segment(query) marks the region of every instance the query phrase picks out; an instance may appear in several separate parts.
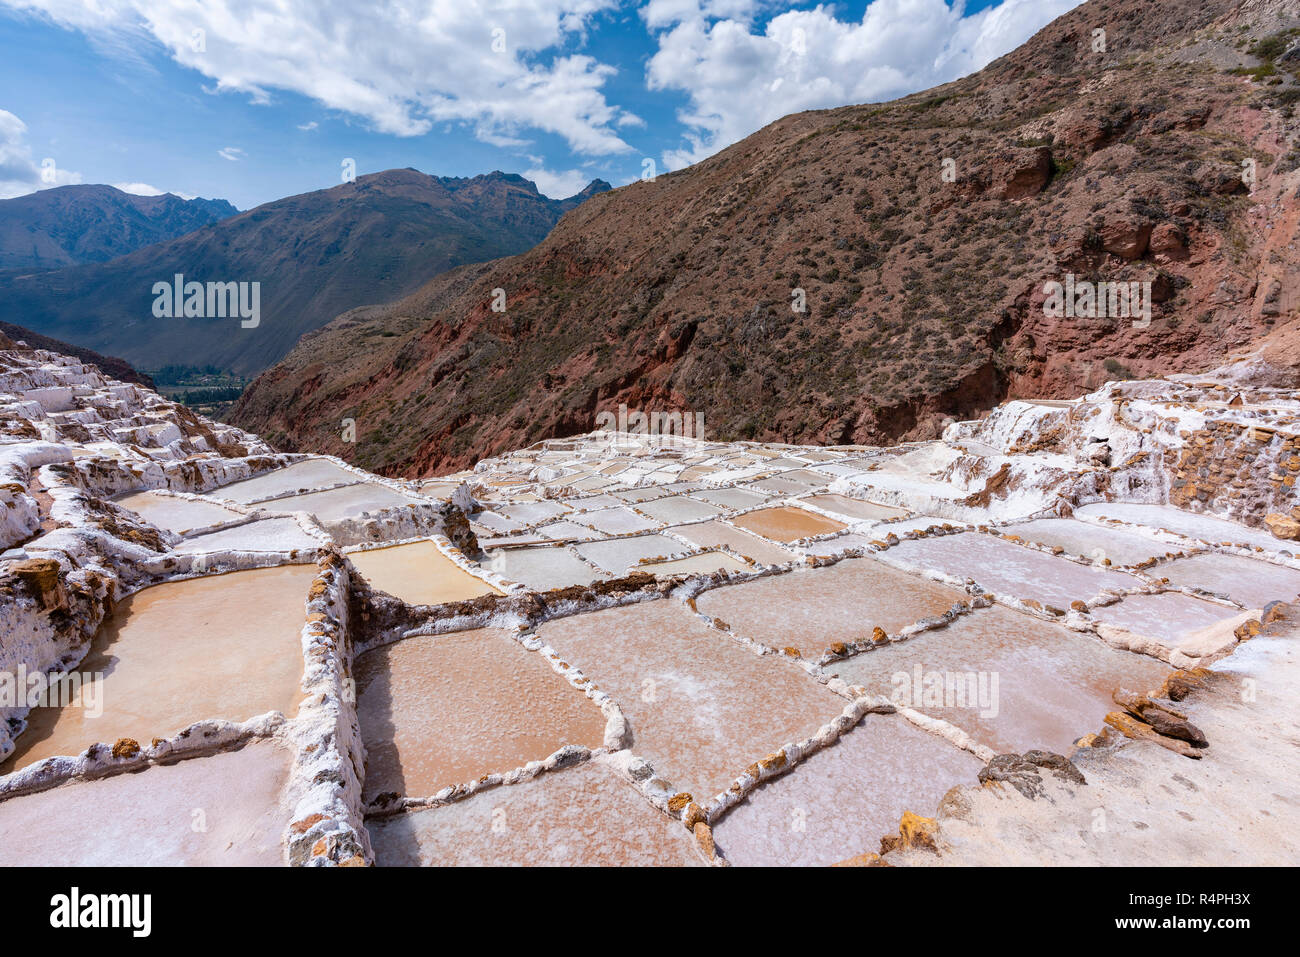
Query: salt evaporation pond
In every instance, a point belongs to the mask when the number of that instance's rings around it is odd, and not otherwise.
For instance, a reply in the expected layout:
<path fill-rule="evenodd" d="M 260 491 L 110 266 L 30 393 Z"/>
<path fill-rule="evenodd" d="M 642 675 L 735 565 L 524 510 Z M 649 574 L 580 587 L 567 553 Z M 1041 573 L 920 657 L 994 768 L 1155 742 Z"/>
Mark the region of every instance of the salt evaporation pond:
<path fill-rule="evenodd" d="M 493 789 L 446 806 L 367 821 L 378 866 L 437 866 L 460 865 L 497 866 L 698 866 L 702 864 L 683 825 L 655 809 L 613 770 L 597 758 L 571 768 L 544 773 L 534 780 Z"/>
<path fill-rule="evenodd" d="M 239 749 L 91 781 L 74 781 L 53 789 L 0 801 L 0 831 L 10 839 L 0 842 L 0 866 L 51 867 L 192 866 L 280 866 L 285 863 L 281 843 L 291 817 L 280 801 L 293 755 L 270 741 L 255 741 Z M 195 827 L 197 809 L 202 812 L 202 829 Z"/>
<path fill-rule="evenodd" d="M 637 505 L 639 510 L 659 522 L 666 523 L 679 523 L 706 520 L 721 514 L 721 508 L 683 495 L 667 497 Z"/>
<path fill-rule="evenodd" d="M 181 498 L 152 491 L 142 491 L 120 496 L 112 500 L 118 505 L 139 515 L 148 523 L 171 532 L 179 533 L 238 520 L 244 517 L 240 514 L 213 502 Z"/>
<path fill-rule="evenodd" d="M 1091 613 L 1100 622 L 1122 628 L 1139 635 L 1156 639 L 1171 648 L 1177 648 L 1196 632 L 1240 614 L 1237 609 L 1175 593 L 1165 593 L 1154 595 L 1132 595 L 1113 605 L 1093 609 Z"/>
<path fill-rule="evenodd" d="M 500 630 L 478 629 L 444 635 L 411 637 L 362 654 L 356 661 L 357 709 L 367 754 L 364 796 L 367 801 L 384 792 L 426 797 L 449 785 L 471 782 L 488 773 L 507 771 L 546 757 L 568 744 L 598 747 L 603 743 L 605 719 L 600 709 L 558 674 L 541 654 L 531 652 Z"/>
<path fill-rule="evenodd" d="M 671 532 L 699 546 L 709 548 L 726 547 L 745 557 L 766 565 L 779 565 L 787 563 L 797 558 L 794 553 L 745 531 L 718 521 L 710 521 L 696 524 L 672 527 Z"/>
<path fill-rule="evenodd" d="M 711 574 L 718 571 L 750 571 L 753 567 L 723 552 L 712 551 L 664 562 L 649 563 L 638 566 L 637 570 L 651 573 L 657 576 L 664 576 L 700 574 Z"/>
<path fill-rule="evenodd" d="M 723 619 L 739 634 L 775 648 L 794 647 L 812 658 L 837 641 L 850 642 L 870 639 L 876 625 L 891 634 L 924 618 L 941 615 L 969 597 L 962 591 L 894 568 L 870 558 L 848 559 L 829 567 L 800 569 L 789 573 L 709 590 L 696 598 L 702 614 Z"/>
<path fill-rule="evenodd" d="M 470 574 L 444 555 L 432 541 L 421 541 L 402 545 L 350 552 L 346 555 L 363 577 L 375 588 L 412 605 L 434 605 L 471 599 L 485 595 L 503 593 L 490 584 Z"/>
<path fill-rule="evenodd" d="M 908 516 L 910 514 L 906 509 L 850 498 L 836 494 L 821 494 L 810 496 L 802 501 L 827 511 L 858 520 L 889 520 Z"/>
<path fill-rule="evenodd" d="M 660 523 L 640 515 L 625 507 L 616 507 L 575 514 L 570 517 L 573 522 L 588 525 L 604 533 L 618 535 L 656 529 Z"/>
<path fill-rule="evenodd" d="M 962 728 L 978 742 L 1000 753 L 1042 749 L 1068 755 L 1075 739 L 1100 729 L 1105 715 L 1116 708 L 1110 695 L 1117 686 L 1142 693 L 1158 687 L 1170 670 L 1167 664 L 1141 654 L 1114 649 L 1095 636 L 1080 633 L 997 606 L 975 610 L 942 628 L 863 653 L 828 666 L 844 680 Z M 937 689 L 945 687 L 951 675 L 952 693 L 941 694 Z"/>
<path fill-rule="evenodd" d="M 417 504 L 421 500 L 398 492 L 384 485 L 373 483 L 362 482 L 333 489 L 267 500 L 258 503 L 259 508 L 277 511 L 307 511 L 322 521 L 334 521 L 359 515 L 363 512 L 372 512 L 407 505 Z"/>
<path fill-rule="evenodd" d="M 1167 578 L 1173 584 L 1183 586 L 1195 586 L 1214 593 L 1224 595 L 1251 609 L 1263 609 L 1269 602 L 1277 600 L 1294 602 L 1300 594 L 1300 571 L 1238 556 L 1208 553 L 1175 560 L 1151 570 L 1151 574 Z"/>
<path fill-rule="evenodd" d="M 509 579 L 520 582 L 533 590 L 541 591 L 577 585 L 586 585 L 596 580 L 608 577 L 608 573 L 593 567 L 571 553 L 563 546 L 545 546 L 502 549 L 491 554 L 490 563 L 491 569 Z"/>
<path fill-rule="evenodd" d="M 304 530 L 294 518 L 286 517 L 251 521 L 241 525 L 187 538 L 174 547 L 175 552 L 186 554 L 198 554 L 225 551 L 278 552 L 314 550 L 322 545 Z"/>
<path fill-rule="evenodd" d="M 631 570 L 640 570 L 636 567 L 644 560 L 658 560 L 682 556 L 688 549 L 679 542 L 662 535 L 654 534 L 590 542 L 577 546 L 578 553 L 585 559 L 616 575 L 622 575 Z"/>
<path fill-rule="evenodd" d="M 1099 563 L 1108 558 L 1113 565 L 1134 565 L 1154 557 L 1181 550 L 1178 545 L 1163 543 L 1136 533 L 1091 524 L 1071 519 L 1039 519 L 998 528 L 1000 532 L 1017 535 L 1027 540 L 1049 546 L 1063 548 L 1067 554 L 1091 559 Z"/>
<path fill-rule="evenodd" d="M 1228 520 L 1204 514 L 1185 511 L 1172 506 L 1126 503 L 1105 502 L 1086 505 L 1076 509 L 1075 514 L 1116 519 L 1157 529 L 1162 528 L 1192 538 L 1212 543 L 1228 542 L 1252 546 L 1258 546 L 1270 551 L 1288 550 L 1293 552 L 1300 551 L 1300 546 L 1279 540 L 1266 531 L 1250 528 Z"/>
<path fill-rule="evenodd" d="M 323 488 L 342 483 L 352 483 L 361 480 L 359 475 L 341 467 L 326 459 L 307 459 L 273 471 L 212 490 L 209 494 L 243 504 L 247 504 L 268 497 L 281 496 L 306 490 Z"/>
<path fill-rule="evenodd" d="M 739 509 L 750 508 L 760 505 L 767 500 L 770 496 L 756 492 L 735 488 L 721 488 L 717 489 L 705 489 L 690 494 L 692 498 L 729 509 Z"/>
<path fill-rule="evenodd" d="M 664 599 L 549 621 L 538 629 L 539 636 L 616 700 L 627 715 L 633 735 L 632 748 L 678 789 L 704 801 L 727 787 L 749 764 L 790 742 L 807 738 L 842 711 L 845 701 L 814 682 L 798 668 L 773 656 L 758 656 L 726 636 L 715 632 L 677 601 Z"/>
<path fill-rule="evenodd" d="M 763 783 L 716 822 L 713 833 L 719 849 L 732 864 L 743 866 L 825 866 L 861 853 L 878 851 L 881 837 L 896 831 L 904 810 L 930 816 L 948 789 L 957 784 L 973 784 L 983 764 L 979 759 L 939 737 L 920 730 L 898 716 L 869 715 L 831 746 L 817 751 L 786 774 Z"/>
<path fill-rule="evenodd" d="M 982 533 L 970 532 L 904 541 L 882 553 L 888 561 L 897 561 L 937 571 L 959 579 L 973 578 L 983 587 L 998 595 L 1033 599 L 1045 605 L 1067 610 L 1072 601 L 1092 599 L 1106 589 L 1122 590 L 1138 587 L 1143 583 L 1133 576 L 1084 565 L 1047 554 Z"/>
<path fill-rule="evenodd" d="M 742 514 L 733 519 L 733 523 L 764 537 L 783 542 L 790 542 L 809 537 L 827 534 L 845 529 L 845 524 L 807 510 L 789 506 L 777 506 L 760 509 Z"/>
<path fill-rule="evenodd" d="M 568 507 L 553 501 L 538 501 L 502 507 L 497 510 L 499 514 L 515 522 L 527 525 L 532 525 L 553 519 L 568 512 Z"/>
<path fill-rule="evenodd" d="M 540 527 L 536 530 L 538 534 L 545 538 L 557 541 L 588 541 L 601 538 L 601 534 L 589 528 L 566 519 L 554 522 Z"/>
<path fill-rule="evenodd" d="M 28 729 L 16 739 L 16 750 L 0 767 L 0 775 L 54 755 L 77 755 L 96 742 L 111 745 L 119 738 L 132 738 L 146 747 L 156 737 L 166 737 L 202 719 L 220 718 L 238 722 L 275 710 L 291 717 L 297 712 L 303 663 L 300 636 L 304 624 L 306 595 L 317 571 L 314 565 L 289 565 L 158 584 L 137 592 L 119 603 L 99 630 L 85 659 L 75 670 L 78 675 L 98 675 L 102 715 L 96 716 L 93 705 L 35 708 L 30 712 Z"/>

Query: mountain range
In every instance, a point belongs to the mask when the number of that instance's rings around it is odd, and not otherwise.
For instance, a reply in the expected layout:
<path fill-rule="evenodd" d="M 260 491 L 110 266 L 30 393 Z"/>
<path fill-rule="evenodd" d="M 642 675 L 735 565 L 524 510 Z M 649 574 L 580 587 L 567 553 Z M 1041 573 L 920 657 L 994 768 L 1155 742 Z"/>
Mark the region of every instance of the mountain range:
<path fill-rule="evenodd" d="M 286 449 L 321 449 L 387 474 L 430 475 L 545 438 L 590 431 L 599 412 L 618 408 L 695 412 L 717 438 L 840 444 L 934 437 L 953 418 L 973 418 L 1006 398 L 1067 396 L 1115 379 L 1213 367 L 1233 353 L 1264 348 L 1294 369 L 1300 232 L 1299 11 L 1288 0 L 1088 0 L 976 74 L 897 101 L 791 114 L 695 166 L 596 196 L 568 214 L 538 246 L 520 255 L 439 275 L 414 294 L 384 306 L 345 311 L 251 384 L 230 417 Z M 1052 289 L 1115 289 L 1134 290 L 1136 315 L 1056 309 Z M 356 422 L 357 443 L 341 441 L 344 418 Z"/>
<path fill-rule="evenodd" d="M 155 243 L 169 240 L 237 214 L 238 210 L 224 199 L 184 199 L 173 194 L 135 195 L 107 185 L 70 185 L 42 190 L 15 198 L 0 200 L 0 270 L 47 270 L 82 264 L 103 262 Z"/>
<path fill-rule="evenodd" d="M 523 252 L 542 239 L 564 213 L 609 186 L 598 180 L 570 199 L 553 200 L 540 194 L 533 183 L 515 174 L 494 173 L 470 178 L 436 177 L 407 168 L 361 176 L 352 182 L 275 201 L 112 259 L 43 272 L 0 274 L 0 318 L 84 347 L 120 356 L 144 371 L 169 366 L 213 367 L 239 376 L 257 373 L 285 355 L 306 332 L 319 327 L 345 309 L 400 297 L 418 288 L 428 278 L 458 265 Z M 255 282 L 260 309 L 256 323 L 209 313 L 177 318 L 158 315 L 156 284 L 174 285 L 179 274 L 184 284 L 243 283 L 250 299 Z"/>

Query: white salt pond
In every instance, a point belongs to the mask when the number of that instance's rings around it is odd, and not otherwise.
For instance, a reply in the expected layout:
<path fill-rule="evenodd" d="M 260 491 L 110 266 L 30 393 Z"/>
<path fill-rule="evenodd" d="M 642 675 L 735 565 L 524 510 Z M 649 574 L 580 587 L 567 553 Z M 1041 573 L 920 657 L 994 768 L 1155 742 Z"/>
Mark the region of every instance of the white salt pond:
<path fill-rule="evenodd" d="M 1106 589 L 1126 589 L 1140 586 L 1142 582 L 1133 576 L 1083 565 L 1009 542 L 987 534 L 969 532 L 959 534 L 904 541 L 882 553 L 886 561 L 897 561 L 941 572 L 959 579 L 973 578 L 983 587 L 996 594 L 1024 599 L 1028 598 L 1064 610 L 1074 601 L 1094 598 Z"/>
<path fill-rule="evenodd" d="M 1192 538 L 1212 543 L 1226 542 L 1259 547 L 1272 551 L 1300 552 L 1300 545 L 1279 540 L 1263 529 L 1250 528 L 1228 520 L 1205 514 L 1186 511 L 1171 506 L 1127 503 L 1104 502 L 1085 505 L 1075 510 L 1075 514 L 1116 519 L 1157 529 L 1162 528 Z"/>
<path fill-rule="evenodd" d="M 728 509 L 738 509 L 751 508 L 759 505 L 768 500 L 770 496 L 765 494 L 738 488 L 719 488 L 717 489 L 704 489 L 691 493 L 690 497 L 699 500 Z"/>
<path fill-rule="evenodd" d="M 333 489 L 272 499 L 259 502 L 257 507 L 272 511 L 304 511 L 312 514 L 320 521 L 334 521 L 356 516 L 365 513 L 419 503 L 419 499 L 400 493 L 384 485 L 373 483 L 362 482 Z"/>
<path fill-rule="evenodd" d="M 301 461 L 273 471 L 212 490 L 209 494 L 240 503 L 247 504 L 263 498 L 281 496 L 306 490 L 319 489 L 342 483 L 352 483 L 360 480 L 360 476 L 325 459 L 312 458 Z"/>
<path fill-rule="evenodd" d="M 363 653 L 356 662 L 358 713 L 367 753 L 364 794 L 367 801 L 384 792 L 426 797 L 449 785 L 472 782 L 487 773 L 507 771 L 546 757 L 567 744 L 599 747 L 603 742 L 605 719 L 600 709 L 556 672 L 542 655 L 529 651 L 501 630 L 480 629 L 437 636 L 416 636 Z"/>
<path fill-rule="evenodd" d="M 742 866 L 825 866 L 861 853 L 878 851 L 881 837 L 896 831 L 904 810 L 930 817 L 947 790 L 957 784 L 974 784 L 983 762 L 939 737 L 917 729 L 899 716 L 870 715 L 830 746 L 816 752 L 785 775 L 764 782 L 714 824 L 714 835 L 718 848 L 732 864 Z"/>
<path fill-rule="evenodd" d="M 495 866 L 697 866 L 702 863 L 681 823 L 656 810 L 613 770 L 597 758 L 574 767 L 547 773 L 523 783 L 496 788 L 446 806 L 368 821 L 367 826 L 379 866 L 437 866 L 460 865 Z"/>
<path fill-rule="evenodd" d="M 588 561 L 616 575 L 622 575 L 631 570 L 639 570 L 638 566 L 645 560 L 659 560 L 682 556 L 688 549 L 680 543 L 663 535 L 653 534 L 590 542 L 577 546 L 578 553 Z"/>
<path fill-rule="evenodd" d="M 532 590 L 547 590 L 575 585 L 584 585 L 609 576 L 607 572 L 591 566 L 561 546 L 500 549 L 490 555 L 490 569 L 509 579 L 522 583 Z"/>
<path fill-rule="evenodd" d="M 1142 693 L 1158 687 L 1170 670 L 1169 665 L 1138 653 L 1116 650 L 1095 636 L 1080 633 L 997 606 L 974 610 L 941 629 L 930 631 L 834 663 L 827 668 L 852 684 L 958 726 L 980 743 L 1000 753 L 1042 749 L 1068 755 L 1075 739 L 1100 729 L 1106 714 L 1116 708 L 1110 696 L 1117 686 Z"/>
<path fill-rule="evenodd" d="M 1177 648 L 1197 631 L 1240 614 L 1237 609 L 1175 593 L 1165 593 L 1154 595 L 1132 595 L 1113 605 L 1092 609 L 1092 616 L 1100 622 L 1122 628 L 1139 635 L 1156 639 L 1171 648 Z"/>
<path fill-rule="evenodd" d="M 1151 570 L 1151 574 L 1169 579 L 1172 584 L 1184 586 L 1195 586 L 1230 598 L 1251 609 L 1262 609 L 1270 602 L 1275 600 L 1294 602 L 1300 594 L 1300 570 L 1293 569 L 1243 557 L 1213 553 L 1208 553 L 1175 560 Z"/>
<path fill-rule="evenodd" d="M 497 513 L 515 522 L 525 525 L 531 525 L 550 520 L 567 513 L 568 507 L 558 502 L 544 500 L 501 507 L 497 509 Z"/>
<path fill-rule="evenodd" d="M 753 570 L 751 566 L 723 552 L 711 551 L 663 562 L 642 564 L 636 569 L 660 576 L 687 575 L 700 573 L 709 574 L 719 571 L 742 571 Z"/>
<path fill-rule="evenodd" d="M 139 515 L 147 522 L 159 528 L 178 533 L 239 520 L 243 515 L 215 503 L 177 497 L 153 491 L 142 491 L 119 496 L 113 499 L 116 504 Z"/>
<path fill-rule="evenodd" d="M 869 641 L 876 626 L 891 634 L 922 619 L 941 615 L 969 597 L 963 591 L 897 569 L 870 558 L 847 559 L 829 567 L 799 569 L 792 572 L 710 590 L 697 597 L 697 606 L 702 614 L 722 619 L 741 635 L 777 649 L 793 646 L 806 656 L 815 657 L 835 642 Z"/>
<path fill-rule="evenodd" d="M 100 715 L 92 699 L 87 706 L 37 707 L 28 715 L 29 727 L 16 741 L 17 748 L 0 767 L 0 775 L 54 755 L 78 755 L 93 743 L 113 744 L 118 738 L 131 738 L 147 747 L 154 737 L 166 737 L 202 719 L 220 718 L 238 722 L 275 710 L 292 717 L 301 698 L 302 653 L 301 640 L 307 593 L 317 571 L 315 565 L 290 565 L 159 584 L 140 591 L 122 601 L 103 624 L 77 674 L 98 676 Z"/>
<path fill-rule="evenodd" d="M 1017 535 L 1026 540 L 1052 547 L 1062 547 L 1068 554 L 1091 559 L 1099 564 L 1108 558 L 1113 565 L 1134 565 L 1151 558 L 1182 550 L 1177 544 L 1167 544 L 1134 532 L 1099 526 L 1071 519 L 1039 519 L 998 528 L 999 532 Z"/>
<path fill-rule="evenodd" d="M 350 552 L 346 555 L 363 577 L 375 588 L 412 605 L 434 605 L 470 599 L 490 594 L 503 594 L 500 590 L 467 572 L 443 554 L 432 541 L 421 541 L 402 545 Z"/>
<path fill-rule="evenodd" d="M 319 548 L 321 544 L 304 530 L 293 517 L 282 517 L 259 520 L 209 533 L 196 535 L 186 539 L 175 546 L 174 551 L 185 554 L 197 554 L 224 551 L 268 552 L 307 551 Z"/>
<path fill-rule="evenodd" d="M 549 621 L 538 629 L 538 636 L 618 701 L 627 716 L 633 735 L 632 750 L 647 759 L 675 787 L 704 801 L 727 787 L 749 764 L 787 743 L 807 738 L 842 711 L 845 702 L 792 665 L 773 656 L 760 656 L 711 629 L 676 600 L 664 599 Z"/>
<path fill-rule="evenodd" d="M 862 520 L 888 520 L 905 517 L 910 514 L 906 509 L 850 498 L 836 494 L 820 494 L 807 497 L 801 501 L 827 511 L 853 519 Z"/>
<path fill-rule="evenodd" d="M 540 536 L 557 541 L 588 541 L 601 538 L 602 534 L 597 532 L 592 529 L 568 520 L 561 520 L 539 527 L 536 531 Z"/>
<path fill-rule="evenodd" d="M 659 527 L 660 523 L 641 515 L 626 507 L 616 507 L 576 513 L 570 518 L 573 522 L 589 526 L 607 534 L 617 535 L 651 530 Z"/>
<path fill-rule="evenodd" d="M 239 749 L 91 781 L 78 781 L 0 802 L 0 832 L 8 838 L 0 843 L 0 866 L 49 867 L 194 866 L 282 866 L 285 862 L 281 843 L 291 817 L 280 801 L 293 755 L 271 741 L 255 741 Z M 202 828 L 194 826 L 201 812 Z"/>
<path fill-rule="evenodd" d="M 714 517 L 722 513 L 722 509 L 717 506 L 682 495 L 663 498 L 638 505 L 638 509 L 660 523 L 679 523 L 706 520 Z"/>

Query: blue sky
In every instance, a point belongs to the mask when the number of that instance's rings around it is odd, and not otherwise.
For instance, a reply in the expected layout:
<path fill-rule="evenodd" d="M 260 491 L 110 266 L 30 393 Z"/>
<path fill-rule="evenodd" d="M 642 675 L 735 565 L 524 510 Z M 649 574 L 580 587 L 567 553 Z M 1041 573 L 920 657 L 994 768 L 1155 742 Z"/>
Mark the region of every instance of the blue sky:
<path fill-rule="evenodd" d="M 141 192 L 158 190 L 228 199 L 241 208 L 340 183 L 343 159 L 354 158 L 358 174 L 406 166 L 441 175 L 470 176 L 497 169 L 526 175 L 550 196 L 568 196 L 597 176 L 619 186 L 638 177 L 650 162 L 658 172 L 690 165 L 789 112 L 892 98 L 967 74 L 1016 46 L 1079 0 L 892 0 L 831 4 L 721 0 L 390 0 L 374 5 L 348 0 L 0 0 L 0 198 L 68 182 L 110 183 Z"/>

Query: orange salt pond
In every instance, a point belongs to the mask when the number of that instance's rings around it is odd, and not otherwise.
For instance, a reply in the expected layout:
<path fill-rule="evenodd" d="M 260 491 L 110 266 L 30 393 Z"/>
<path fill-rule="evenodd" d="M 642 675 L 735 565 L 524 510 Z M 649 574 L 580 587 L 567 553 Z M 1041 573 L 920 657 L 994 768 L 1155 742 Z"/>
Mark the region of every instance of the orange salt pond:
<path fill-rule="evenodd" d="M 728 787 L 747 765 L 787 743 L 809 737 L 841 712 L 846 702 L 807 676 L 802 670 L 774 656 L 758 656 L 729 637 L 711 629 L 675 600 L 663 599 L 550 621 L 538 628 L 538 635 L 616 700 L 627 715 L 633 736 L 631 748 L 677 788 L 705 800 Z"/>
<path fill-rule="evenodd" d="M 845 524 L 806 510 L 789 506 L 777 506 L 748 512 L 733 519 L 735 525 L 740 526 L 766 538 L 784 542 L 790 542 L 809 537 L 831 533 L 846 528 Z"/>
<path fill-rule="evenodd" d="M 91 781 L 76 781 L 45 791 L 0 801 L 0 831 L 10 839 L 0 843 L 0 866 L 118 867 L 123 866 L 282 866 L 285 862 L 281 843 L 292 816 L 280 803 L 293 755 L 271 741 L 251 741 L 243 748 Z M 195 828 L 196 810 L 201 810 L 203 828 Z"/>
<path fill-rule="evenodd" d="M 1116 708 L 1110 697 L 1117 686 L 1140 692 L 1158 687 L 1170 670 L 1169 665 L 1147 656 L 1114 649 L 1098 639 L 997 606 L 973 611 L 947 626 L 834 663 L 827 668 L 849 682 L 962 728 L 976 740 L 998 752 L 1023 752 L 1034 748 L 1068 754 L 1075 739 L 1101 729 L 1105 715 Z"/>
<path fill-rule="evenodd" d="M 434 605 L 470 599 L 485 595 L 503 593 L 490 584 L 470 574 L 444 555 L 432 541 L 421 541 L 398 546 L 350 552 L 346 555 L 363 577 L 375 588 L 412 605 Z"/>
<path fill-rule="evenodd" d="M 500 630 L 480 629 L 437 636 L 415 636 L 368 652 L 357 659 L 358 715 L 367 752 L 365 800 L 387 791 L 410 796 L 430 796 L 446 786 L 473 781 L 488 773 L 507 771 L 546 757 L 568 744 L 598 747 L 603 743 L 605 719 L 599 708 L 561 677 L 539 653 L 531 652 Z"/>
<path fill-rule="evenodd" d="M 761 784 L 713 826 L 718 848 L 732 864 L 742 866 L 825 866 L 865 852 L 878 850 L 881 836 L 896 831 L 903 812 L 909 810 L 930 817 L 948 789 L 957 784 L 975 784 L 983 762 L 942 738 L 916 728 L 900 716 L 868 715 L 833 744 L 814 753 L 788 773 Z"/>
<path fill-rule="evenodd" d="M 202 719 L 220 718 L 238 722 L 275 710 L 291 717 L 297 712 L 303 663 L 301 641 L 307 593 L 316 573 L 314 564 L 253 570 L 149 586 L 121 602 L 101 627 L 85 660 L 75 669 L 79 675 L 98 675 L 98 699 L 103 714 L 83 689 L 83 704 L 32 709 L 28 728 L 16 741 L 17 749 L 0 767 L 0 775 L 53 755 L 79 755 L 92 743 L 110 744 L 126 736 L 146 745 L 155 737 L 166 737 Z"/>
<path fill-rule="evenodd" d="M 869 640 L 876 626 L 891 634 L 922 619 L 940 615 L 969 597 L 961 590 L 895 569 L 871 558 L 847 559 L 829 567 L 800 569 L 793 572 L 711 590 L 697 597 L 697 605 L 702 614 L 723 619 L 739 634 L 778 649 L 790 646 L 799 648 L 805 656 L 816 657 L 833 643 Z"/>
<path fill-rule="evenodd" d="M 702 863 L 681 823 L 658 811 L 598 756 L 582 764 L 481 793 L 445 806 L 366 822 L 379 866 L 434 866 L 438 865 L 525 866 L 695 866 Z"/>

